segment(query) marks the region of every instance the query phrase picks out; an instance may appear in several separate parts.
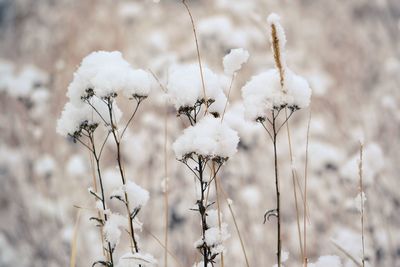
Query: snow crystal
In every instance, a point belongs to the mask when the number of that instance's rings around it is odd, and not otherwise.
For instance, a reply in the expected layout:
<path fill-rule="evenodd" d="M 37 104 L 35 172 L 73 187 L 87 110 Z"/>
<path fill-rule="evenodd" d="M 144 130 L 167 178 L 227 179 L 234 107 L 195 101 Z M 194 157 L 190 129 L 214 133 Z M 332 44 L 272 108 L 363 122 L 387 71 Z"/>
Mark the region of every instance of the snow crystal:
<path fill-rule="evenodd" d="M 212 157 L 229 158 L 236 152 L 239 139 L 237 133 L 233 130 L 224 122 L 217 118 L 208 115 L 201 119 L 195 126 L 191 126 L 184 130 L 183 134 L 174 142 L 173 147 L 175 154 L 178 159 L 183 159 L 193 153 L 206 157 Z"/>
<path fill-rule="evenodd" d="M 145 267 L 150 266 L 154 266 L 157 264 L 157 260 L 150 254 L 146 253 L 146 254 L 138 252 L 139 253 L 133 253 L 129 252 L 124 254 L 124 255 L 120 257 L 117 267 L 136 267 L 141 266 Z"/>
<path fill-rule="evenodd" d="M 249 55 L 248 51 L 243 49 L 244 48 L 238 48 L 236 49 L 232 49 L 229 54 L 225 55 L 223 59 L 224 72 L 228 75 L 232 75 L 236 72 L 241 69 L 242 65 L 242 64 L 246 63 L 249 57 Z"/>

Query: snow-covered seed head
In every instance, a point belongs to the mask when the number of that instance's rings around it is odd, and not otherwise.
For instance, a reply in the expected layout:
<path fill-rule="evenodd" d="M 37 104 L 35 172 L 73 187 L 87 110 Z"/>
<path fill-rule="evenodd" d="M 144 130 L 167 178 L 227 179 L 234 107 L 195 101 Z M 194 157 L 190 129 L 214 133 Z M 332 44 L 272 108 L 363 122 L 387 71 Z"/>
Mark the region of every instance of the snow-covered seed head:
<path fill-rule="evenodd" d="M 239 140 L 239 138 L 236 131 L 232 130 L 227 124 L 216 118 L 210 115 L 203 118 L 195 125 L 185 129 L 182 135 L 174 142 L 173 147 L 176 157 L 180 160 L 185 161 L 195 155 L 201 156 L 205 159 L 211 159 L 215 162 L 221 164 L 227 160 L 227 159 L 235 154 Z"/>
<path fill-rule="evenodd" d="M 223 65 L 225 74 L 232 76 L 233 75 L 242 68 L 242 65 L 248 61 L 249 55 L 248 51 L 243 49 L 244 48 L 238 48 L 236 49 L 232 49 L 229 54 L 225 55 L 223 59 Z"/>
<path fill-rule="evenodd" d="M 190 65 L 177 65 L 170 69 L 167 87 L 168 97 L 175 106 L 178 112 L 178 115 L 196 116 L 204 105 L 210 113 L 216 116 L 222 114 L 226 101 L 226 97 L 223 92 L 218 75 L 205 66 L 202 68 L 203 78 L 199 75 L 199 66 L 195 64 Z M 203 81 L 204 79 L 206 93 L 207 97 L 205 99 L 203 92 Z"/>
<path fill-rule="evenodd" d="M 273 13 L 269 15 L 267 20 L 271 28 L 271 46 L 274 57 L 275 65 L 279 71 L 280 79 L 280 84 L 283 91 L 286 92 L 284 85 L 285 75 L 285 69 L 286 65 L 285 58 L 285 49 L 286 39 L 285 34 L 283 28 L 280 23 L 280 18 L 277 14 Z"/>

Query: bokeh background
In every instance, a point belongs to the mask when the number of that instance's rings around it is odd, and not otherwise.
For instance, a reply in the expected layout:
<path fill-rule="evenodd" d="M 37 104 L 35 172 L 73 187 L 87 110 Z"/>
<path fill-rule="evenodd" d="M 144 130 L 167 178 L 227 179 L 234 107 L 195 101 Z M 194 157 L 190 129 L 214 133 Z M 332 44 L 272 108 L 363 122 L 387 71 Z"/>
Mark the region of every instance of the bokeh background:
<path fill-rule="evenodd" d="M 241 88 L 251 76 L 273 66 L 266 21 L 267 15 L 272 12 L 280 14 L 287 37 L 288 66 L 307 78 L 313 90 L 312 108 L 297 112 L 290 123 L 296 169 L 300 183 L 304 183 L 304 163 L 308 116 L 312 114 L 309 145 L 308 194 L 309 215 L 308 236 L 308 250 L 310 262 L 322 255 L 339 255 L 345 267 L 356 265 L 333 244 L 338 244 L 356 259 L 361 259 L 360 216 L 354 201 L 359 189 L 357 163 L 360 135 L 365 139 L 364 167 L 366 202 L 366 255 L 371 266 L 400 267 L 400 195 L 399 191 L 400 115 L 399 105 L 400 83 L 400 2 L 396 0 L 313 1 L 241 0 L 190 0 L 189 4 L 195 19 L 203 62 L 216 72 L 223 73 L 222 58 L 232 48 L 243 47 L 249 51 L 250 59 L 235 80 L 231 97 L 231 116 L 241 116 Z M 78 212 L 77 266 L 89 266 L 101 254 L 98 229 L 87 219 L 93 215 L 94 203 L 87 191 L 92 182 L 89 152 L 55 133 L 56 122 L 66 100 L 65 92 L 74 72 L 83 57 L 95 50 L 119 50 L 134 67 L 152 70 L 165 84 L 169 65 L 196 61 L 196 51 L 189 17 L 180 1 L 172 0 L 151 1 L 93 0 L 0 0 L 0 266 L 69 266 L 71 245 Z M 144 226 L 140 242 L 143 249 L 153 254 L 163 267 L 163 247 L 155 240 L 164 238 L 164 205 L 162 183 L 164 176 L 164 130 L 168 129 L 169 225 L 169 248 L 184 266 L 191 266 L 198 256 L 193 246 L 200 233 L 196 214 L 189 210 L 196 200 L 193 176 L 175 159 L 170 145 L 185 126 L 159 90 L 154 92 L 142 106 L 124 144 L 124 159 L 129 177 L 151 192 L 151 200 L 140 216 Z M 263 224 L 263 213 L 275 205 L 271 143 L 260 128 L 237 125 L 241 139 L 238 152 L 226 165 L 220 174 L 221 182 L 230 199 L 246 248 L 251 266 L 273 266 L 275 258 L 275 221 Z M 299 266 L 299 249 L 290 160 L 286 132 L 279 141 L 279 154 L 283 209 L 283 248 L 290 253 L 286 266 Z M 235 228 L 225 200 L 221 199 L 221 206 L 232 235 L 226 245 L 225 266 L 246 266 Z M 107 181 L 112 184 L 115 173 L 114 157 L 110 156 L 103 161 Z M 129 117 L 132 107 L 124 104 L 125 119 Z M 169 266 L 179 266 L 173 258 L 169 256 Z"/>

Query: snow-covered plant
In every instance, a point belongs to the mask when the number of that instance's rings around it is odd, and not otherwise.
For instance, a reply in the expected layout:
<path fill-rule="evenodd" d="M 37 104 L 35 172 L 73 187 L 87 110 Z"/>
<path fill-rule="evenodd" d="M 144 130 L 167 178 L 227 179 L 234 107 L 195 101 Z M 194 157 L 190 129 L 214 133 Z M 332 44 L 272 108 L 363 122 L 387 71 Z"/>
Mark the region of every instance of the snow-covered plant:
<path fill-rule="evenodd" d="M 78 142 L 90 151 L 94 160 L 97 176 L 97 181 L 93 188 L 89 188 L 89 193 L 95 197 L 98 214 L 92 218 L 101 229 L 106 243 L 103 248 L 107 256 L 105 260 L 96 261 L 93 265 L 117 266 L 113 254 L 122 234 L 128 231 L 132 245 L 131 254 L 123 256 L 119 261 L 118 266 L 148 266 L 139 259 L 148 258 L 148 262 L 155 262 L 150 256 L 142 257 L 139 251 L 135 230 L 140 229 L 141 225 L 135 218 L 142 207 L 146 205 L 150 194 L 144 189 L 126 178 L 121 153 L 121 142 L 125 132 L 130 124 L 143 100 L 147 98 L 155 83 L 153 77 L 145 71 L 139 69 L 135 69 L 123 58 L 121 53 L 116 51 L 112 52 L 101 51 L 92 53 L 83 59 L 68 88 L 67 95 L 69 99 L 65 106 L 57 125 L 57 132 L 64 136 L 70 137 L 74 143 Z M 101 162 L 105 146 L 110 136 L 114 141 L 116 152 L 116 161 L 121 181 L 119 188 L 111 188 L 107 190 L 114 190 L 109 198 L 119 200 L 126 209 L 126 217 L 111 211 L 107 204 Z M 120 95 L 134 102 L 132 114 L 126 123 L 122 124 L 122 111 L 117 107 L 116 98 Z"/>
<path fill-rule="evenodd" d="M 280 193 L 278 173 L 277 140 L 278 133 L 287 122 L 294 112 L 302 108 L 306 108 L 310 104 L 311 90 L 306 80 L 289 69 L 286 62 L 286 58 L 285 49 L 286 39 L 284 31 L 281 25 L 279 16 L 275 14 L 270 14 L 267 20 L 271 30 L 271 46 L 274 57 L 275 67 L 252 77 L 250 81 L 243 87 L 242 92 L 246 115 L 250 119 L 259 122 L 264 128 L 273 144 L 274 158 L 275 187 L 276 191 L 277 205 L 275 209 L 268 210 L 265 214 L 265 219 L 269 219 L 272 215 L 277 218 L 277 261 L 278 267 L 280 267 L 282 262 L 281 255 L 281 232 Z M 283 121 L 279 120 L 279 115 L 284 113 Z"/>
<path fill-rule="evenodd" d="M 196 205 L 191 209 L 199 213 L 201 222 L 201 237 L 194 244 L 202 256 L 202 260 L 194 265 L 205 267 L 215 266 L 217 256 L 221 254 L 224 250 L 223 242 L 229 237 L 226 224 L 222 223 L 219 212 L 211 209 L 213 202 L 208 199 L 210 187 L 220 169 L 225 162 L 235 154 L 239 140 L 238 134 L 223 121 L 223 116 L 228 103 L 228 99 L 224 92 L 217 74 L 207 67 L 202 66 L 193 19 L 190 10 L 185 1 L 183 2 L 191 18 L 197 48 L 198 64 L 194 65 L 182 65 L 172 68 L 169 74 L 167 86 L 167 94 L 177 110 L 177 115 L 186 118 L 189 125 L 172 145 L 177 159 L 184 164 L 196 177 L 195 181 L 199 183 Z M 232 74 L 240 69 L 242 63 L 247 60 L 248 54 L 245 59 L 228 59 L 224 60 L 225 69 L 229 69 Z"/>
<path fill-rule="evenodd" d="M 199 212 L 201 219 L 202 235 L 200 239 L 195 242 L 195 246 L 203 256 L 202 266 L 214 266 L 216 257 L 224 250 L 222 243 L 228 236 L 225 223 L 221 228 L 209 222 L 209 218 L 216 212 L 208 209 L 213 205 L 207 198 L 207 192 L 221 167 L 236 151 L 239 140 L 237 133 L 233 130 L 224 122 L 220 118 L 227 100 L 218 81 L 216 74 L 212 73 L 209 69 L 205 69 L 204 84 L 206 89 L 202 92 L 202 88 L 201 78 L 198 67 L 192 66 L 187 66 L 186 69 L 179 69 L 187 76 L 171 75 L 167 86 L 168 93 L 174 104 L 179 116 L 185 116 L 190 124 L 177 139 L 173 145 L 173 149 L 178 160 L 185 164 L 192 172 L 196 177 L 199 184 L 199 198 L 196 202 L 196 206 L 193 210 Z M 211 167 L 212 170 L 210 174 L 207 173 L 207 167 Z"/>

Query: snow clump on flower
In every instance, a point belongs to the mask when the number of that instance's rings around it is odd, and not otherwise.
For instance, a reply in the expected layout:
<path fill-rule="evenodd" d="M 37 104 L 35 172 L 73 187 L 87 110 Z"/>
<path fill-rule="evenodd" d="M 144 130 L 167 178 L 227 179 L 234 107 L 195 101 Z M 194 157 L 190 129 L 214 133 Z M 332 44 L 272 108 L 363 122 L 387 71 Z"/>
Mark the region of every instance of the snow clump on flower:
<path fill-rule="evenodd" d="M 226 99 L 221 86 L 219 77 L 207 67 L 202 67 L 202 72 L 204 83 L 204 90 L 203 87 L 202 78 L 200 73 L 200 69 L 198 65 L 192 64 L 194 65 L 180 65 L 173 67 L 169 73 L 167 88 L 169 98 L 175 106 L 179 114 L 195 109 L 196 105 L 203 103 L 207 100 L 207 105 L 213 104 L 209 107 L 215 106 L 219 107 L 213 111 L 216 113 L 222 114 L 226 101 Z"/>
<path fill-rule="evenodd" d="M 173 145 L 173 149 L 177 158 L 181 160 L 189 157 L 194 154 L 207 158 L 218 159 L 226 159 L 232 156 L 236 152 L 239 139 L 237 132 L 233 130 L 224 122 L 217 118 L 208 115 L 201 119 L 195 126 L 191 126 L 184 130 L 183 134 L 177 139 Z"/>
<path fill-rule="evenodd" d="M 149 199 L 149 192 L 138 185 L 135 182 L 131 181 L 127 181 L 125 185 L 123 185 L 119 188 L 116 190 L 112 192 L 112 198 L 123 199 L 124 199 L 124 194 L 126 193 L 128 197 L 131 211 L 129 212 L 132 212 L 145 206 L 147 203 Z"/>
<path fill-rule="evenodd" d="M 105 240 L 110 243 L 112 248 L 114 248 L 118 245 L 122 233 L 121 228 L 125 227 L 127 223 L 127 219 L 121 215 L 112 213 L 108 218 L 104 225 L 103 230 Z"/>
<path fill-rule="evenodd" d="M 232 49 L 229 54 L 225 55 L 223 59 L 224 72 L 228 75 L 232 75 L 236 72 L 241 69 L 242 65 L 248 61 L 249 55 L 248 51 L 243 49 L 244 48 L 239 48 L 235 49 Z"/>
<path fill-rule="evenodd" d="M 148 73 L 140 69 L 135 70 L 131 66 L 122 56 L 121 52 L 115 51 L 111 52 L 99 51 L 90 54 L 83 59 L 80 66 L 74 74 L 74 77 L 68 88 L 67 95 L 69 100 L 64 107 L 60 118 L 57 123 L 57 132 L 62 135 L 69 135 L 75 138 L 80 137 L 82 129 L 89 131 L 94 131 L 100 123 L 107 125 L 111 124 L 109 105 L 112 107 L 113 123 L 117 124 L 122 115 L 121 111 L 113 100 L 117 96 L 120 91 L 128 98 L 134 98 L 138 101 L 147 97 L 152 89 L 155 85 L 155 79 Z"/>
<path fill-rule="evenodd" d="M 276 68 L 268 70 L 252 77 L 242 89 L 242 94 L 247 117 L 252 120 L 264 121 L 271 110 L 278 110 L 287 107 L 293 111 L 306 107 L 310 104 L 311 90 L 309 84 L 304 78 L 296 74 L 286 66 L 285 49 L 286 38 L 282 27 L 279 22 L 279 17 L 275 14 L 271 14 L 268 18 L 268 22 L 271 27 L 271 40 L 274 56 Z"/>
<path fill-rule="evenodd" d="M 73 104 L 78 105 L 82 103 L 84 98 L 91 97 L 87 95 L 92 93 L 101 98 L 113 96 L 120 91 L 129 96 L 141 96 L 143 97 L 148 95 L 155 82 L 151 75 L 142 70 L 134 70 L 128 62 L 123 58 L 121 53 L 117 51 L 110 52 L 104 51 L 97 51 L 90 54 L 83 59 L 81 65 L 75 73 L 74 78 L 70 85 L 69 84 L 67 95 Z"/>

